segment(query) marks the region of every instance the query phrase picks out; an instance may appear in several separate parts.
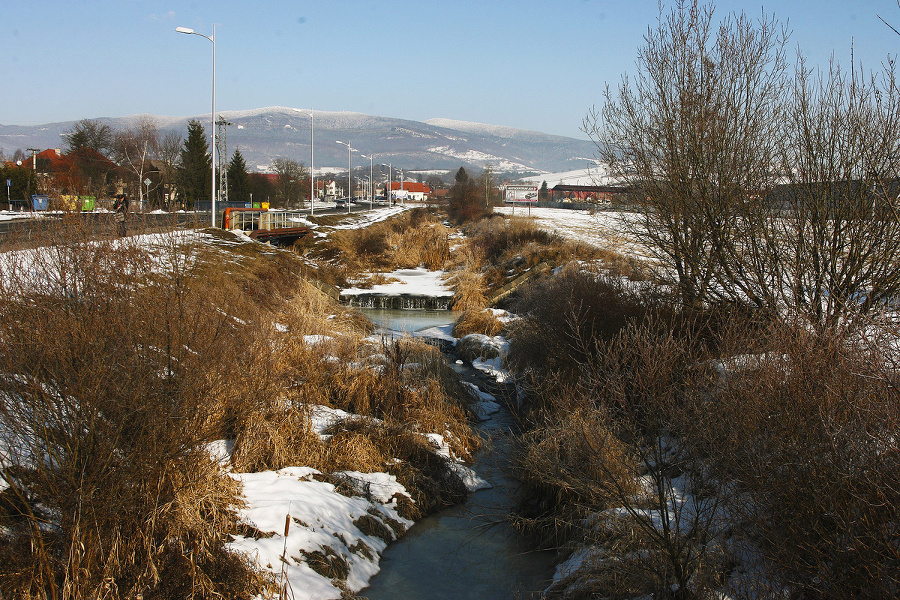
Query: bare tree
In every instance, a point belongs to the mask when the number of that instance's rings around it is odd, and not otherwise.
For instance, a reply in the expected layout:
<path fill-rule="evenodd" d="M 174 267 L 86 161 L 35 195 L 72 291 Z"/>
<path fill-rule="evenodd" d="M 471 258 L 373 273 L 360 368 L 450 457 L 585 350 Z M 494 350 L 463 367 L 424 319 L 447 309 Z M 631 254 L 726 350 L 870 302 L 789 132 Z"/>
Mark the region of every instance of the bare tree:
<path fill-rule="evenodd" d="M 273 167 L 277 176 L 275 186 L 275 197 L 277 202 L 284 207 L 288 207 L 293 206 L 300 202 L 303 195 L 303 187 L 302 182 L 308 175 L 308 170 L 301 164 L 291 159 L 283 158 L 276 158 L 273 162 Z"/>
<path fill-rule="evenodd" d="M 782 303 L 793 307 L 816 327 L 829 328 L 847 320 L 852 314 L 866 314 L 900 294 L 900 219 L 897 214 L 898 172 L 900 161 L 900 96 L 892 61 L 874 75 L 852 68 L 848 73 L 832 62 L 827 72 L 816 75 L 799 62 L 793 98 L 787 120 L 787 134 L 780 154 L 783 173 L 790 184 L 776 194 L 778 215 L 770 219 L 768 238 L 778 242 L 777 255 L 773 246 L 763 261 L 769 272 L 779 275 Z"/>
<path fill-rule="evenodd" d="M 638 72 L 633 80 L 625 77 L 617 89 L 606 89 L 602 111 L 591 110 L 582 127 L 597 145 L 599 158 L 608 166 L 610 173 L 632 189 L 638 217 L 624 220 L 623 225 L 649 249 L 685 304 L 697 304 L 727 294 L 718 284 L 724 262 L 718 257 L 745 234 L 738 208 L 774 185 L 773 165 L 784 90 L 786 30 L 763 14 L 756 22 L 743 14 L 727 16 L 715 30 L 712 7 L 680 0 L 666 16 L 661 11 L 657 27 L 648 31 L 637 58 Z"/>
<path fill-rule="evenodd" d="M 150 116 L 144 116 L 133 127 L 123 131 L 116 135 L 115 148 L 115 155 L 122 167 L 135 176 L 137 185 L 139 206 L 143 206 L 143 184 L 144 176 L 151 166 L 150 161 L 158 155 L 160 144 L 160 135 L 159 128 L 154 118 Z"/>
<path fill-rule="evenodd" d="M 166 201 L 169 201 L 173 192 L 176 179 L 176 174 L 177 166 L 183 141 L 182 135 L 176 131 L 171 131 L 162 135 L 159 145 L 158 156 L 161 166 L 161 184 L 166 191 L 167 195 Z"/>

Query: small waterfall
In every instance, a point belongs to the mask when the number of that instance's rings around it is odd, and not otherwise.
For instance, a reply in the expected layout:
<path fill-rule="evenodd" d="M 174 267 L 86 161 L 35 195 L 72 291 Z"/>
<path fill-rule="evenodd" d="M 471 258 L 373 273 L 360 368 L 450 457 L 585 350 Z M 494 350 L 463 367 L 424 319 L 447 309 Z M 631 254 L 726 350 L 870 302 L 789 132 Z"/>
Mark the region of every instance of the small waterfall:
<path fill-rule="evenodd" d="M 342 303 L 350 307 L 367 308 L 409 310 L 450 310 L 450 296 L 440 297 L 405 294 L 397 295 L 371 294 L 342 294 L 340 298 Z"/>

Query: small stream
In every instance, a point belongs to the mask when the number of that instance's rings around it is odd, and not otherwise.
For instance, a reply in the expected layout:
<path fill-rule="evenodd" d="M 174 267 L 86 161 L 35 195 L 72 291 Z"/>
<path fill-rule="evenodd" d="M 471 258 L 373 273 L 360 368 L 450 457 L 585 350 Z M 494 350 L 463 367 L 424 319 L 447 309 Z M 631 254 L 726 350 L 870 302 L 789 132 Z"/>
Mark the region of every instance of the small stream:
<path fill-rule="evenodd" d="M 493 486 L 470 494 L 466 502 L 420 520 L 398 541 L 388 547 L 381 559 L 381 570 L 359 595 L 370 600 L 495 600 L 540 598 L 540 590 L 546 589 L 553 572 L 555 555 L 551 552 L 536 551 L 522 540 L 510 526 L 505 517 L 513 507 L 516 482 L 511 476 L 510 435 L 516 426 L 510 412 L 505 408 L 477 427 L 487 442 L 475 458 L 474 470 Z M 447 336 L 458 314 L 444 311 L 361 310 L 387 335 L 407 333 L 414 335 L 443 331 Z M 475 382 L 476 373 L 462 365 L 453 365 L 463 378 Z"/>

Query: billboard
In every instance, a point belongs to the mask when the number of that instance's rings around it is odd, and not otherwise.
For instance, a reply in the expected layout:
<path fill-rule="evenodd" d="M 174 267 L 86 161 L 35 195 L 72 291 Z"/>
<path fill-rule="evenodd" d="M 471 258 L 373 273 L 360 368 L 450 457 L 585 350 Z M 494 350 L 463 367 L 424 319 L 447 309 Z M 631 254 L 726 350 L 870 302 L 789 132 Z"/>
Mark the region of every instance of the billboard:
<path fill-rule="evenodd" d="M 538 186 L 531 184 L 526 185 L 507 185 L 505 188 L 505 202 L 538 202 Z"/>

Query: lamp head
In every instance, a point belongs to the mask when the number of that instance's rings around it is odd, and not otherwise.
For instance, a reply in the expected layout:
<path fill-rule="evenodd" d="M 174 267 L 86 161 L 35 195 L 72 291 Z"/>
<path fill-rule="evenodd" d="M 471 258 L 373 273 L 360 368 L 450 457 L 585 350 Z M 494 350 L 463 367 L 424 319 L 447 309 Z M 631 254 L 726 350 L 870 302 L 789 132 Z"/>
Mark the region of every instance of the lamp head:
<path fill-rule="evenodd" d="M 191 34 L 195 33 L 193 29 L 185 27 L 176 27 L 175 31 L 180 33 L 187 34 Z"/>

